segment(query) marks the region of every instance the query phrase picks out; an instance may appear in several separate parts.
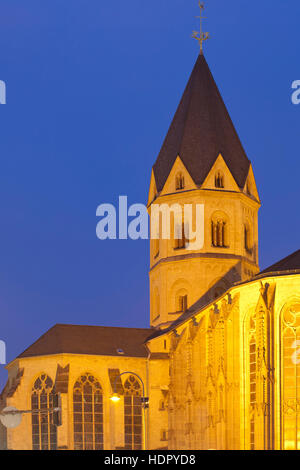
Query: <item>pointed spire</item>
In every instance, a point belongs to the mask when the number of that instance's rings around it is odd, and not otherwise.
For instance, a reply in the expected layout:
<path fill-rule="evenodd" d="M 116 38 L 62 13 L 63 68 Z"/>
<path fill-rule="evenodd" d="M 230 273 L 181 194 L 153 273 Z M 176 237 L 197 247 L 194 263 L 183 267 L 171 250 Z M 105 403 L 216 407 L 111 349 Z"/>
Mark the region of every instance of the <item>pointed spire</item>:
<path fill-rule="evenodd" d="M 221 153 L 227 165 L 239 187 L 243 189 L 249 171 L 250 163 L 246 155 L 207 63 L 204 56 L 200 54 L 197 60 L 160 152 L 153 167 L 158 193 L 162 190 L 177 157 L 179 155 L 194 181 L 197 185 L 201 185 L 204 181 L 220 153 Z"/>

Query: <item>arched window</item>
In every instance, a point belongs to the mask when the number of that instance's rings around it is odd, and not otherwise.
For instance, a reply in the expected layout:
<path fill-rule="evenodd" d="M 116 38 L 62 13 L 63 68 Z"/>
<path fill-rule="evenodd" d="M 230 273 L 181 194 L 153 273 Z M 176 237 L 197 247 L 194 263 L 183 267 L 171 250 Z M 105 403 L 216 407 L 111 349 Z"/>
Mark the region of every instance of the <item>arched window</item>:
<path fill-rule="evenodd" d="M 73 409 L 74 431 L 74 450 L 103 450 L 103 394 L 101 385 L 94 376 L 88 373 L 84 373 L 76 382 L 73 389 Z"/>
<path fill-rule="evenodd" d="M 212 218 L 211 225 L 211 232 L 212 246 L 215 247 L 227 248 L 228 246 L 228 224 L 224 217 L 220 216 L 216 216 Z"/>
<path fill-rule="evenodd" d="M 221 172 L 217 172 L 215 176 L 215 187 L 219 189 L 223 189 L 224 187 L 224 177 Z"/>
<path fill-rule="evenodd" d="M 182 288 L 176 292 L 176 300 L 175 298 L 176 306 L 176 312 L 184 312 L 187 310 L 188 306 L 188 293 L 186 289 Z"/>
<path fill-rule="evenodd" d="M 250 385 L 249 391 L 250 413 L 250 449 L 255 451 L 255 417 L 256 395 L 256 371 L 257 367 L 256 350 L 256 338 L 255 331 L 250 332 L 249 351 L 249 387 Z"/>
<path fill-rule="evenodd" d="M 31 398 L 31 406 L 32 410 L 39 410 L 39 413 L 32 413 L 32 446 L 33 450 L 53 450 L 57 449 L 57 429 L 53 422 L 53 415 L 49 409 L 53 408 L 55 394 L 53 388 L 53 382 L 47 374 L 41 374 L 36 380 L 32 389 Z M 42 410 L 46 410 L 43 413 Z"/>
<path fill-rule="evenodd" d="M 178 173 L 176 176 L 176 190 L 183 190 L 185 188 L 185 184 L 184 177 L 182 173 Z"/>
<path fill-rule="evenodd" d="M 143 433 L 142 428 L 142 414 L 141 391 L 141 387 L 137 379 L 132 375 L 125 381 L 124 387 L 124 415 L 125 437 L 125 448 L 127 449 L 142 450 L 142 437 Z"/>
<path fill-rule="evenodd" d="M 300 450 L 300 409 L 299 405 L 300 389 L 300 300 L 283 309 L 281 317 L 281 335 L 282 339 L 281 358 L 281 379 L 282 401 L 281 405 L 282 415 L 282 448 L 285 450 Z"/>
<path fill-rule="evenodd" d="M 257 433 L 256 425 L 257 415 L 257 357 L 258 353 L 257 348 L 257 329 L 256 314 L 253 309 L 250 314 L 247 315 L 244 325 L 245 351 L 245 364 L 246 368 L 244 377 L 245 381 L 245 410 L 247 410 L 248 433 L 246 436 L 247 448 L 254 450 L 257 448 L 255 440 Z"/>
<path fill-rule="evenodd" d="M 251 234 L 250 225 L 247 223 L 245 223 L 244 226 L 244 243 L 245 249 L 250 255 L 252 252 L 252 245 Z"/>
<path fill-rule="evenodd" d="M 187 239 L 185 233 L 187 230 L 187 225 L 186 228 L 184 223 L 180 223 L 182 224 L 176 224 L 175 229 L 175 249 L 184 249 L 186 246 Z"/>
<path fill-rule="evenodd" d="M 181 295 L 183 296 L 179 296 L 179 310 L 177 311 L 185 312 L 187 310 L 188 300 L 188 296 L 186 295 Z"/>

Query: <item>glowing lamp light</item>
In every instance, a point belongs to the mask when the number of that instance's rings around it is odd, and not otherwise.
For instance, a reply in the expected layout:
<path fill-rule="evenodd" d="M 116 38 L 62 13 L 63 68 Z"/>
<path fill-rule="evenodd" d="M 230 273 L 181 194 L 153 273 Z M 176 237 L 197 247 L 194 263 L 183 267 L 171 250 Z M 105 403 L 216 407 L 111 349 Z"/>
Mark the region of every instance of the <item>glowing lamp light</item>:
<path fill-rule="evenodd" d="M 110 398 L 111 401 L 115 403 L 119 402 L 120 400 L 120 396 L 116 393 L 114 393 Z"/>

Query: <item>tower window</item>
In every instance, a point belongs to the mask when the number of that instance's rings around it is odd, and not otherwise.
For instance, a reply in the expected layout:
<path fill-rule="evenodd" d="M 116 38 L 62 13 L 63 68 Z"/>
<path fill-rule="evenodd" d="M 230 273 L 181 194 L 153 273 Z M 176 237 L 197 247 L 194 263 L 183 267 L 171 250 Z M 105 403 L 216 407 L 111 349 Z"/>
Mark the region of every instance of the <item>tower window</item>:
<path fill-rule="evenodd" d="M 252 253 L 252 249 L 251 236 L 250 228 L 248 224 L 245 224 L 244 227 L 244 246 L 246 251 L 250 254 Z"/>
<path fill-rule="evenodd" d="M 178 299 L 179 303 L 178 308 L 179 306 L 178 311 L 181 312 L 185 312 L 187 310 L 188 302 L 188 296 L 186 295 L 180 295 Z"/>
<path fill-rule="evenodd" d="M 185 234 L 185 225 L 183 222 L 180 226 L 180 224 L 176 225 L 175 231 L 176 229 L 175 240 L 175 249 L 182 249 L 186 248 L 186 244 L 187 240 Z"/>
<path fill-rule="evenodd" d="M 225 248 L 228 246 L 227 239 L 227 233 L 228 229 L 226 221 L 225 221 L 221 219 L 216 219 L 218 220 L 212 220 L 211 226 L 211 230 L 212 246 L 214 247 L 218 247 Z"/>
<path fill-rule="evenodd" d="M 184 177 L 182 173 L 179 173 L 176 177 L 176 190 L 183 190 L 185 188 L 185 184 Z"/>
<path fill-rule="evenodd" d="M 224 188 L 224 178 L 222 174 L 220 173 L 222 172 L 217 172 L 215 176 L 215 187 L 220 189 Z"/>

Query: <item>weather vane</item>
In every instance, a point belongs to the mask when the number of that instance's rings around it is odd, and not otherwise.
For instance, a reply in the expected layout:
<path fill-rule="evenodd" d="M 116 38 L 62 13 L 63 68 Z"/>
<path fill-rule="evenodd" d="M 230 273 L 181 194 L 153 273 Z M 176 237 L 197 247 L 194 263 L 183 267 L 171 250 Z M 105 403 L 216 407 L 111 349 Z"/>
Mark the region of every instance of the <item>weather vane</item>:
<path fill-rule="evenodd" d="M 203 42 L 209 39 L 209 33 L 207 32 L 203 32 L 202 27 L 202 21 L 207 18 L 202 16 L 202 15 L 204 8 L 204 2 L 203 4 L 200 0 L 199 2 L 200 12 L 200 16 L 198 17 L 196 17 L 200 19 L 200 32 L 194 31 L 192 37 L 198 41 L 200 46 L 200 53 L 203 54 Z"/>

